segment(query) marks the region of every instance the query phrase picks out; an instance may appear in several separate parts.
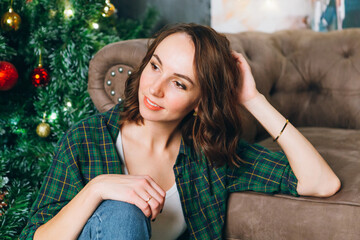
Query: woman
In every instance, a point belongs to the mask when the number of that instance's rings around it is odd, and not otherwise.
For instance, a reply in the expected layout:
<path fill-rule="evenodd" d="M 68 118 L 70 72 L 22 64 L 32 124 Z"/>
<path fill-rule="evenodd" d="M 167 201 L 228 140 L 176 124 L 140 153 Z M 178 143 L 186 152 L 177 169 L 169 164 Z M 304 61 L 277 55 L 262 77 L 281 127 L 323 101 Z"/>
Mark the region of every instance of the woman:
<path fill-rule="evenodd" d="M 175 239 L 184 234 L 191 239 L 221 239 L 226 210 L 226 199 L 230 192 L 250 190 L 268 193 L 281 192 L 295 195 L 330 196 L 337 192 L 340 187 L 340 181 L 316 150 L 257 90 L 249 65 L 241 54 L 231 51 L 227 39 L 210 28 L 193 24 L 181 24 L 162 31 L 151 44 L 139 68 L 127 81 L 125 93 L 126 99 L 124 105 L 118 105 L 106 113 L 97 115 L 80 122 L 70 129 L 60 142 L 55 158 L 41 189 L 40 194 L 33 206 L 32 217 L 23 232 L 21 238 L 34 236 L 34 239 L 150 239 Z M 265 128 L 286 153 L 273 153 L 258 145 L 251 145 L 240 139 L 241 123 L 237 105 L 242 104 Z"/>

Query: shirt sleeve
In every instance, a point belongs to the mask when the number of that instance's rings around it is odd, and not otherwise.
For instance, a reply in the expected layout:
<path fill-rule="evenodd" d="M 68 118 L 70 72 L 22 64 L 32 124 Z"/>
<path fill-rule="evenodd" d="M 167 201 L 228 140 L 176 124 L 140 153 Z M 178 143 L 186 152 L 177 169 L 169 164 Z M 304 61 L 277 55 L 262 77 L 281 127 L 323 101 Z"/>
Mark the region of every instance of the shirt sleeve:
<path fill-rule="evenodd" d="M 238 155 L 241 159 L 238 167 L 229 167 L 227 172 L 228 184 L 228 192 L 253 191 L 265 193 L 277 193 L 290 194 L 295 196 L 299 196 L 296 190 L 297 186 L 297 179 L 293 172 L 285 155 L 282 151 L 278 152 L 273 152 L 257 144 L 249 144 L 244 141 L 240 141 L 238 149 Z"/>
<path fill-rule="evenodd" d="M 37 229 L 48 221 L 58 213 L 80 190 L 79 187 L 79 180 L 76 173 L 77 170 L 76 161 L 78 153 L 77 148 L 77 144 L 71 130 L 59 141 L 54 157 L 53 161 L 42 184 L 39 194 L 36 199 L 31 208 L 29 219 L 27 224 L 21 233 L 19 239 L 33 239 L 34 234 Z"/>

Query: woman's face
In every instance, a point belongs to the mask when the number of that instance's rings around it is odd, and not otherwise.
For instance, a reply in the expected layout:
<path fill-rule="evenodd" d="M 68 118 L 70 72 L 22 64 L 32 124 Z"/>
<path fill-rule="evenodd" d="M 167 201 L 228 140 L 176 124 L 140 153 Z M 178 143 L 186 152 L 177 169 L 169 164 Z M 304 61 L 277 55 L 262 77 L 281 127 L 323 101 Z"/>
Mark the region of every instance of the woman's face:
<path fill-rule="evenodd" d="M 190 37 L 184 33 L 175 33 L 165 38 L 157 47 L 153 55 L 141 74 L 139 89 L 139 110 L 141 115 L 145 121 L 152 121 L 172 123 L 178 124 L 188 114 L 197 107 L 200 95 L 200 85 L 195 77 L 194 62 L 194 58 L 195 50 L 194 45 Z"/>

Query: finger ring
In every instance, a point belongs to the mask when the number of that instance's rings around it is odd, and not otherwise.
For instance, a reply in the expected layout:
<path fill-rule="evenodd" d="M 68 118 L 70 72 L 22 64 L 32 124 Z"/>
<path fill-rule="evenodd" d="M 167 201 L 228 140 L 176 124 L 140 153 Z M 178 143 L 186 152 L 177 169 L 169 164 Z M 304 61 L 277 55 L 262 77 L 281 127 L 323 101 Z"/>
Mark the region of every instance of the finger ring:
<path fill-rule="evenodd" d="M 151 196 L 145 201 L 148 202 L 151 200 L 152 196 Z"/>

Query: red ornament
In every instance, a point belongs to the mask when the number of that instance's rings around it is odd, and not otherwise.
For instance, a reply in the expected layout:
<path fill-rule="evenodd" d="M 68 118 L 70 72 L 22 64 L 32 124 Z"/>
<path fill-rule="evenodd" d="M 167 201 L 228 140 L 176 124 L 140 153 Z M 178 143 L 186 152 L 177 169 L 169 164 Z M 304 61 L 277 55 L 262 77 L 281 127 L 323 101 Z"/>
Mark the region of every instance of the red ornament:
<path fill-rule="evenodd" d="M 33 70 L 32 74 L 31 75 L 31 79 L 32 83 L 35 87 L 44 86 L 48 85 L 48 84 L 50 80 L 49 74 L 47 72 L 41 65 L 40 63 L 39 66 Z"/>
<path fill-rule="evenodd" d="M 5 61 L 0 61 L 0 89 L 1 91 L 5 91 L 11 89 L 16 83 L 18 79 L 18 74 L 16 69 L 13 64 L 10 63 Z"/>

